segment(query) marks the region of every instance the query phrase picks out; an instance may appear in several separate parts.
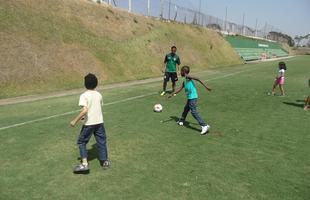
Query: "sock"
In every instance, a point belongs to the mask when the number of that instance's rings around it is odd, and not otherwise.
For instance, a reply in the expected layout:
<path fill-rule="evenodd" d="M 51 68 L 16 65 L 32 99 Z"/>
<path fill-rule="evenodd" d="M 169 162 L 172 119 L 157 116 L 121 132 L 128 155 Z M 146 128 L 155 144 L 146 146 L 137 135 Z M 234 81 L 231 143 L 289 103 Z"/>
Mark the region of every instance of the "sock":
<path fill-rule="evenodd" d="M 82 164 L 85 166 L 89 165 L 88 164 L 87 158 L 83 158 L 82 160 Z"/>

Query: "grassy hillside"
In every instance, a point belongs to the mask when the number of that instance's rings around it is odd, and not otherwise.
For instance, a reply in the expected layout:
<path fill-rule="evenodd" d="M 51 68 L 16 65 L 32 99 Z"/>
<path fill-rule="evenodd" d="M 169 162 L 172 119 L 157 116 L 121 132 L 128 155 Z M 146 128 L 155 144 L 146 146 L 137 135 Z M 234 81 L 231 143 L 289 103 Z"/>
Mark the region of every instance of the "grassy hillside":
<path fill-rule="evenodd" d="M 238 64 L 242 62 L 225 40 L 215 32 L 206 29 L 180 24 L 163 22 L 153 19 L 131 14 L 127 12 L 91 3 L 85 0 L 69 0 L 37 1 L 33 0 L 13 1 L 0 0 L 0 98 L 82 87 L 82 77 L 89 72 L 96 73 L 100 78 L 101 84 L 146 78 L 160 75 L 164 54 L 168 52 L 171 45 L 177 44 L 182 63 L 192 65 L 194 71 L 200 71 L 211 67 Z"/>

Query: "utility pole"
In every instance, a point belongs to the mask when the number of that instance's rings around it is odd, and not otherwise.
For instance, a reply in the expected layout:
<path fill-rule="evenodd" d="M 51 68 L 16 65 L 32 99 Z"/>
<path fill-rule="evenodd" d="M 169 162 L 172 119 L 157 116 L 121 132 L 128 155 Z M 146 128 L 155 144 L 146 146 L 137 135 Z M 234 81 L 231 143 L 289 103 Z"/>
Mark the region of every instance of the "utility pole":
<path fill-rule="evenodd" d="M 198 20 L 198 24 L 200 24 L 201 20 L 200 22 L 201 14 L 201 0 L 199 0 L 199 11 Z"/>
<path fill-rule="evenodd" d="M 163 0 L 160 0 L 160 10 L 161 8 L 160 18 L 163 19 Z"/>
<path fill-rule="evenodd" d="M 264 32 L 264 36 L 266 40 L 267 38 L 267 32 L 266 34 L 267 28 L 267 22 L 265 22 Z"/>
<path fill-rule="evenodd" d="M 226 30 L 227 18 L 227 5 L 226 8 L 225 16 L 225 20 L 224 24 L 225 22 L 224 27 L 224 31 L 228 31 Z"/>
<path fill-rule="evenodd" d="M 128 11 L 131 12 L 132 10 L 132 1 L 130 0 L 128 0 Z"/>
<path fill-rule="evenodd" d="M 111 0 L 109 0 L 108 3 L 110 6 L 111 4 Z"/>
<path fill-rule="evenodd" d="M 147 15 L 150 16 L 150 0 L 148 0 L 147 5 Z"/>
<path fill-rule="evenodd" d="M 169 6 L 168 16 L 168 20 L 170 20 L 170 16 L 171 4 L 171 0 L 169 0 L 169 4 L 168 8 Z"/>
<path fill-rule="evenodd" d="M 255 32 L 255 37 L 257 37 L 257 31 L 258 19 L 256 18 Z"/>
<path fill-rule="evenodd" d="M 245 13 L 243 13 L 243 17 L 242 28 L 242 35 L 245 35 L 245 23 L 244 25 L 245 17 Z"/>

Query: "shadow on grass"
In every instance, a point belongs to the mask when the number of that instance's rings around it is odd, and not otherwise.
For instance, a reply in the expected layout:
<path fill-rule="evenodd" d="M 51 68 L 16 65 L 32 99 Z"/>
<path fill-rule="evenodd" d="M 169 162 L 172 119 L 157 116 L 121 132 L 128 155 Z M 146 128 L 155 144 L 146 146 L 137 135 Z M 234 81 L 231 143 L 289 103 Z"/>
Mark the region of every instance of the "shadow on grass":
<path fill-rule="evenodd" d="M 85 171 L 74 172 L 72 173 L 77 174 L 86 175 L 90 173 L 90 170 L 87 170 Z"/>
<path fill-rule="evenodd" d="M 93 144 L 92 144 L 90 149 L 87 150 L 87 154 L 88 154 L 87 160 L 90 161 L 97 159 L 99 164 L 100 164 L 99 155 L 99 151 L 96 144 L 97 143 Z M 81 160 L 80 156 L 79 158 L 78 156 L 77 160 Z"/>
<path fill-rule="evenodd" d="M 199 125 L 196 123 L 190 123 L 186 121 L 184 123 L 184 127 L 197 131 L 199 131 L 200 133 L 201 130 L 190 125 L 190 124 Z M 176 123 L 179 119 L 179 118 L 175 116 L 170 116 L 171 120 L 174 120 Z"/>
<path fill-rule="evenodd" d="M 297 107 L 303 108 L 305 103 L 305 101 L 303 100 L 296 100 L 296 102 L 283 102 L 284 104 Z"/>

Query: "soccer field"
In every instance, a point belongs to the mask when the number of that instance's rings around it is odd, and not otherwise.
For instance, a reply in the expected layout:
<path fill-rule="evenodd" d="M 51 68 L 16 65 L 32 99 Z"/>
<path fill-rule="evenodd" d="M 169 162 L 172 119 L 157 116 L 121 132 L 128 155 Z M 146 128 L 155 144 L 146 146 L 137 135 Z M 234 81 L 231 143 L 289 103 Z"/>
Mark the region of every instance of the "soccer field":
<path fill-rule="evenodd" d="M 69 122 L 77 113 L 78 105 L 78 95 L 69 96 L 19 104 L 0 106 L 0 194 L 2 199 L 144 199 L 160 200 L 167 199 L 236 199 L 301 200 L 310 198 L 310 113 L 303 110 L 303 101 L 309 94 L 308 80 L 310 73 L 310 56 L 301 56 L 284 60 L 288 67 L 285 87 L 287 96 L 283 97 L 266 95 L 270 91 L 277 72 L 277 61 L 220 68 L 202 72 L 198 76 L 208 84 L 214 91 L 208 92 L 199 85 L 198 111 L 211 126 L 210 134 L 200 136 L 200 127 L 189 113 L 187 120 L 189 123 L 182 128 L 175 123 L 182 112 L 186 99 L 184 92 L 170 99 L 159 96 L 162 83 L 158 82 L 101 91 L 104 101 L 104 117 L 108 140 L 108 149 L 112 167 L 107 170 L 102 170 L 99 165 L 95 143 L 93 137 L 88 145 L 90 165 L 90 175 L 74 175 L 71 168 L 78 163 L 78 149 L 75 143 L 82 123 L 75 128 L 69 128 Z M 164 108 L 163 113 L 155 113 L 151 110 L 156 103 L 162 104 Z"/>

